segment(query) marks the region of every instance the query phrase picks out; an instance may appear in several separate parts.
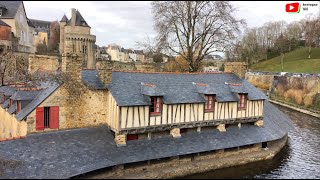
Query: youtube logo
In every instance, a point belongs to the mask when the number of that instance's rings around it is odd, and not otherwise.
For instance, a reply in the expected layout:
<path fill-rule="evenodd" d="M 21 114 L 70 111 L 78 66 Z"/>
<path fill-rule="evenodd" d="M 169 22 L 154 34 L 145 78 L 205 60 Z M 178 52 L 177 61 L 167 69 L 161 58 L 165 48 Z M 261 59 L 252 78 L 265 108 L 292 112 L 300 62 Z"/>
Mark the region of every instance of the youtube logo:
<path fill-rule="evenodd" d="M 300 6 L 298 2 L 296 3 L 292 3 L 286 4 L 286 12 L 291 13 L 299 13 L 300 11 Z"/>

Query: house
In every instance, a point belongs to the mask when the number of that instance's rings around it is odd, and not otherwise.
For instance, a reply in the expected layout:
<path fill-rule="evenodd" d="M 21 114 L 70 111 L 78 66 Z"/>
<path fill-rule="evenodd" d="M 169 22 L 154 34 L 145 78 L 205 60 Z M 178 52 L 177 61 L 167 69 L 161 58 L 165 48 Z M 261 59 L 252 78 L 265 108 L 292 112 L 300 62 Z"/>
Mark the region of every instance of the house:
<path fill-rule="evenodd" d="M 208 67 L 203 67 L 203 71 L 206 72 L 218 72 L 219 70 L 219 68 L 215 66 L 206 66 Z"/>
<path fill-rule="evenodd" d="M 129 60 L 132 62 L 136 62 L 137 60 L 137 56 L 134 50 L 132 49 L 128 49 Z"/>
<path fill-rule="evenodd" d="M 142 50 L 140 50 L 126 49 L 118 45 L 114 44 L 110 44 L 109 46 L 108 44 L 107 52 L 111 57 L 111 61 L 130 62 L 140 61 L 143 62 L 144 60 L 144 54 Z"/>
<path fill-rule="evenodd" d="M 136 50 L 134 51 L 136 55 L 136 61 L 145 62 L 145 56 L 143 50 Z"/>
<path fill-rule="evenodd" d="M 111 60 L 111 56 L 107 53 L 107 48 L 106 47 L 102 47 L 101 49 L 100 47 L 100 55 L 103 59 L 107 60 Z"/>
<path fill-rule="evenodd" d="M 87 69 L 83 69 L 82 63 L 85 57 L 80 54 L 74 55 L 62 56 L 62 66 L 61 71 L 65 73 L 69 73 L 71 78 L 64 79 L 59 69 L 55 75 L 51 74 L 52 79 L 49 78 L 39 82 L 27 82 L 20 84 L 5 85 L 0 87 L 0 102 L 1 106 L 0 111 L 0 140 L 9 140 L 24 137 L 30 133 L 40 132 L 73 128 L 78 128 L 103 124 L 106 118 L 106 104 L 107 90 L 104 86 L 99 78 L 97 70 Z"/>
<path fill-rule="evenodd" d="M 82 53 L 85 57 L 84 64 L 83 66 L 91 69 L 95 69 L 95 51 L 94 47 L 96 40 L 96 36 L 91 34 L 91 28 L 77 9 L 71 8 L 71 17 L 72 18 L 68 19 L 65 14 L 60 21 L 60 41 L 59 50 L 61 54 L 68 53 Z"/>
<path fill-rule="evenodd" d="M 37 47 L 38 45 L 39 44 L 43 44 L 44 42 L 46 46 L 48 46 L 50 37 L 50 30 L 51 22 L 49 21 L 40 20 L 34 19 L 30 19 L 30 22 L 34 25 L 35 29 L 34 42 L 34 46 Z"/>
<path fill-rule="evenodd" d="M 119 54 L 119 58 L 120 62 L 130 62 L 131 61 L 129 57 L 129 52 L 130 50 L 129 49 L 121 48 Z"/>
<path fill-rule="evenodd" d="M 113 44 L 114 45 L 108 45 L 107 52 L 111 57 L 111 60 L 114 61 L 120 61 L 120 51 L 121 47 L 117 45 Z"/>
<path fill-rule="evenodd" d="M 15 37 L 19 38 L 18 47 L 12 49 L 16 49 L 17 51 L 24 52 L 33 53 L 35 52 L 34 41 L 34 31 L 35 33 L 34 27 L 28 18 L 25 10 L 23 1 L 1 1 L 0 4 L 0 19 L 11 27 L 11 31 L 13 32 L 14 36 Z"/>

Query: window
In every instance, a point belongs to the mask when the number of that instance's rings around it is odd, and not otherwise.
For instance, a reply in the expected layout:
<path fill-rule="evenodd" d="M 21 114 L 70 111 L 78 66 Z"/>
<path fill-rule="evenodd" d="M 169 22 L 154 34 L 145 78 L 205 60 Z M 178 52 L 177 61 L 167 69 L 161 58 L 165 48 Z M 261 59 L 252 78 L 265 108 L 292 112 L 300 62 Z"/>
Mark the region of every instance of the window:
<path fill-rule="evenodd" d="M 16 111 L 18 114 L 21 110 L 21 101 L 17 101 L 17 109 Z"/>
<path fill-rule="evenodd" d="M 49 114 L 50 110 L 50 107 L 44 107 L 44 128 L 49 128 L 50 120 L 49 122 L 50 118 Z"/>
<path fill-rule="evenodd" d="M 262 142 L 262 148 L 267 148 L 267 142 Z"/>
<path fill-rule="evenodd" d="M 28 41 L 28 36 L 27 32 L 24 32 L 25 36 L 24 34 L 25 40 L 27 43 Z"/>
<path fill-rule="evenodd" d="M 213 112 L 214 108 L 214 96 L 210 95 L 206 95 L 205 97 L 206 101 L 205 108 L 205 112 Z"/>
<path fill-rule="evenodd" d="M 246 95 L 244 94 L 239 94 L 239 96 L 240 100 L 238 104 L 238 108 L 239 110 L 246 109 Z"/>
<path fill-rule="evenodd" d="M 152 104 L 150 108 L 151 115 L 160 115 L 162 107 L 162 102 L 161 97 L 151 97 L 151 102 Z"/>
<path fill-rule="evenodd" d="M 2 16 L 3 12 L 2 8 L 1 10 L 0 8 L 0 16 Z"/>
<path fill-rule="evenodd" d="M 57 106 L 52 106 L 50 107 L 37 107 L 36 110 L 36 130 L 43 130 L 46 128 L 54 129 L 58 129 L 59 127 L 59 107 Z"/>
<path fill-rule="evenodd" d="M 87 53 L 87 48 L 84 44 L 82 50 L 83 53 Z"/>
<path fill-rule="evenodd" d="M 23 43 L 24 39 L 24 33 L 25 32 L 21 31 L 21 40 Z"/>

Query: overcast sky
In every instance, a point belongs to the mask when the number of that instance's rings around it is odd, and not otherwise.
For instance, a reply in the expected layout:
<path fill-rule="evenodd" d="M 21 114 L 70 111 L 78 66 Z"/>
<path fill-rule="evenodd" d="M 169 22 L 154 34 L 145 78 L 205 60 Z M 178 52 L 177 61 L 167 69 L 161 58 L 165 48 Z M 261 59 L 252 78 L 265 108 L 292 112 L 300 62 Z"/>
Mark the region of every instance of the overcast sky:
<path fill-rule="evenodd" d="M 150 2 L 146 1 L 91 1 L 24 1 L 25 8 L 28 18 L 51 21 L 58 20 L 59 22 L 65 13 L 69 19 L 71 16 L 71 8 L 75 8 L 78 9 L 84 18 L 91 27 L 91 33 L 97 36 L 96 44 L 100 46 L 105 46 L 112 43 L 116 43 L 128 48 L 136 48 L 136 41 L 143 41 L 147 35 L 151 37 L 155 35 L 152 18 Z M 257 27 L 262 25 L 266 22 L 271 21 L 283 20 L 290 22 L 303 18 L 306 14 L 311 13 L 318 15 L 320 10 L 319 1 L 300 1 L 300 4 L 310 3 L 318 5 L 313 7 L 308 7 L 308 11 L 301 9 L 300 13 L 296 14 L 290 14 L 285 11 L 285 4 L 298 1 L 266 1 L 262 2 L 240 1 L 235 1 L 231 3 L 238 8 L 237 17 L 246 19 L 246 20 L 249 27 Z"/>

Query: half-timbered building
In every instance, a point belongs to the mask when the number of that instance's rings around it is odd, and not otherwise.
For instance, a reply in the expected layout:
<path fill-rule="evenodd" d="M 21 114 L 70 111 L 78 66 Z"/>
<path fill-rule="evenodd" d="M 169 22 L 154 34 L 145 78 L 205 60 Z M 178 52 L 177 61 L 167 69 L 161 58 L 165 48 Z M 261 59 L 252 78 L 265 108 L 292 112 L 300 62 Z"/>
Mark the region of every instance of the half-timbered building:
<path fill-rule="evenodd" d="M 110 93 L 108 99 L 108 112 L 107 123 L 115 133 L 123 138 L 127 135 L 129 139 L 138 138 L 138 136 L 129 134 L 141 134 L 159 131 L 174 130 L 179 137 L 180 131 L 184 131 L 190 128 L 196 128 L 200 131 L 202 127 L 213 126 L 217 126 L 221 131 L 225 131 L 225 125 L 231 124 L 252 123 L 263 125 L 263 121 L 264 103 L 266 96 L 245 80 L 231 73 L 190 73 L 186 74 L 164 73 L 115 72 L 112 72 L 112 83 L 108 87 Z"/>

